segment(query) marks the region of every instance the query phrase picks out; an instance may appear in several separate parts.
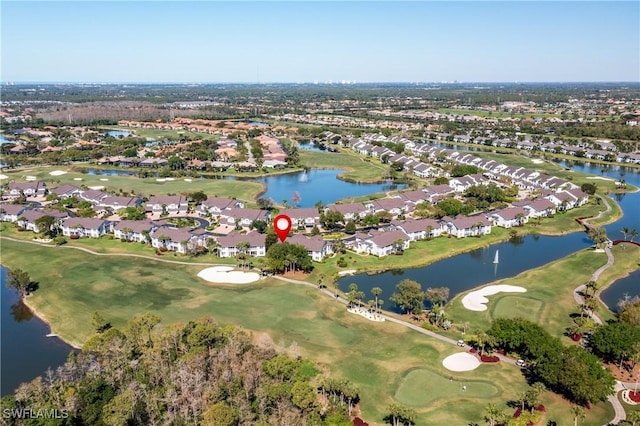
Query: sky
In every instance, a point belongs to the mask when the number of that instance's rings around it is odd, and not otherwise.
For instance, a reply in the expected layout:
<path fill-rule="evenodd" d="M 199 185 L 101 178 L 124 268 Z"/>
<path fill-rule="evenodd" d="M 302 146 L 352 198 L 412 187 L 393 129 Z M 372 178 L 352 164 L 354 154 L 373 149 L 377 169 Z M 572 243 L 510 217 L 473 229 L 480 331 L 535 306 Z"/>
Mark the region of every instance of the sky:
<path fill-rule="evenodd" d="M 640 2 L 518 1 L 503 2 L 367 1 L 322 2 L 218 1 L 175 2 L 170 1 L 56 2 L 3 0 L 0 4 L 1 27 L 0 80 L 4 82 L 106 82 L 257 83 L 280 82 L 439 82 L 444 81 L 483 82 L 640 81 Z"/>

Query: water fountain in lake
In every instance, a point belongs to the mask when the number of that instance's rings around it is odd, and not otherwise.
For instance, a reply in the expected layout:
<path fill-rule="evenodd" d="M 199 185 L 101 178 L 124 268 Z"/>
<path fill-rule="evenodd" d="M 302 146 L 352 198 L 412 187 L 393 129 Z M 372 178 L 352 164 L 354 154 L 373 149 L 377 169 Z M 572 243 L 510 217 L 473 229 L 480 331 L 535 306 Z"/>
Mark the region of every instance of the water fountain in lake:
<path fill-rule="evenodd" d="M 308 182 L 309 178 L 307 173 L 306 171 L 302 173 L 302 174 L 299 178 L 299 182 L 304 183 Z"/>

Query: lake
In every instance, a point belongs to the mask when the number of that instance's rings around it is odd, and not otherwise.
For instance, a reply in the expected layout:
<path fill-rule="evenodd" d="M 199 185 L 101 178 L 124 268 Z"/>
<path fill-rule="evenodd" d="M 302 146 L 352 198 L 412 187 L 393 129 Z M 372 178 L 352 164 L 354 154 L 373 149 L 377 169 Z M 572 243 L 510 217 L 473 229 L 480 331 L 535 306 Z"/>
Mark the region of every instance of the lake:
<path fill-rule="evenodd" d="M 405 188 L 407 184 L 379 183 L 354 183 L 341 180 L 336 177 L 344 171 L 332 169 L 312 169 L 308 173 L 302 172 L 262 177 L 249 180 L 262 183 L 267 186 L 266 192 L 260 196 L 272 198 L 277 203 L 282 203 L 285 199 L 292 206 L 291 198 L 296 191 L 299 195 L 301 200 L 297 207 L 312 207 L 319 201 L 326 205 L 345 198 L 369 195 L 375 193 Z"/>
<path fill-rule="evenodd" d="M 7 143 L 15 143 L 16 141 L 14 140 L 5 138 L 3 134 L 0 134 L 0 145 Z"/>
<path fill-rule="evenodd" d="M 111 131 L 107 131 L 106 134 L 115 138 L 126 137 L 130 136 L 132 133 L 131 131 L 117 130 L 109 130 Z"/>
<path fill-rule="evenodd" d="M 56 337 L 45 337 L 51 332 L 49 326 L 43 321 L 34 315 L 20 300 L 17 292 L 6 287 L 7 269 L 0 265 L 1 307 L 1 327 L 0 346 L 2 350 L 0 365 L 2 376 L 0 392 L 2 396 L 13 392 L 20 383 L 29 381 L 42 374 L 49 368 L 55 369 L 66 361 L 67 357 L 73 348 Z"/>

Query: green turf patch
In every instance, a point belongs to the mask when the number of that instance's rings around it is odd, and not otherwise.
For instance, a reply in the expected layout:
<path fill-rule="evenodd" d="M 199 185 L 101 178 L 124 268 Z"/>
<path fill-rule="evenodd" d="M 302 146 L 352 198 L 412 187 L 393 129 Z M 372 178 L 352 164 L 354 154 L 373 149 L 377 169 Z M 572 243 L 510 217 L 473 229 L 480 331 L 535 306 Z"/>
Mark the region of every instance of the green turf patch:
<path fill-rule="evenodd" d="M 469 380 L 462 380 L 458 379 L 454 380 L 436 373 L 428 369 L 421 368 L 409 371 L 401 381 L 395 393 L 394 398 L 401 403 L 413 407 L 423 407 L 437 400 L 447 398 L 475 398 L 490 399 L 498 395 L 500 392 L 496 386 L 487 381 Z M 463 386 L 466 386 L 466 391 L 463 390 Z"/>
<path fill-rule="evenodd" d="M 520 317 L 535 322 L 540 315 L 543 305 L 542 301 L 534 298 L 520 295 L 508 295 L 506 294 L 501 297 L 496 297 L 496 299 L 493 303 L 489 302 L 489 305 L 492 318 L 513 318 Z"/>

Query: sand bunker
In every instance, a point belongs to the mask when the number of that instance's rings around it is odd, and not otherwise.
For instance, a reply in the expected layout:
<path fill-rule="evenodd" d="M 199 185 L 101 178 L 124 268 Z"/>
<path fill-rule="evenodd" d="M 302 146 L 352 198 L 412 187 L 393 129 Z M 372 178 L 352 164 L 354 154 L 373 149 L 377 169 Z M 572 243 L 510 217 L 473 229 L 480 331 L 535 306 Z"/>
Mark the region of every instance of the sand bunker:
<path fill-rule="evenodd" d="M 37 180 L 37 177 L 35 176 L 26 176 L 25 180 L 26 179 L 28 181 L 33 181 Z"/>
<path fill-rule="evenodd" d="M 107 181 L 110 179 L 106 178 L 101 178 L 98 180 L 103 181 Z"/>
<path fill-rule="evenodd" d="M 156 181 L 159 182 L 164 182 L 167 180 L 164 178 L 157 178 Z"/>
<path fill-rule="evenodd" d="M 246 272 L 233 270 L 233 267 L 223 266 L 217 266 L 204 269 L 197 274 L 197 276 L 209 282 L 218 283 L 245 284 L 254 282 L 259 280 L 260 278 L 259 274 L 252 272 Z"/>
<path fill-rule="evenodd" d="M 540 164 L 544 163 L 544 160 L 538 159 L 532 159 L 531 161 L 535 164 Z"/>
<path fill-rule="evenodd" d="M 66 171 L 56 170 L 49 173 L 49 174 L 53 176 L 59 176 L 63 175 L 67 173 Z"/>
<path fill-rule="evenodd" d="M 484 296 L 490 296 L 502 292 L 518 292 L 520 293 L 528 291 L 524 288 L 519 286 L 503 285 L 491 285 L 470 293 L 463 297 L 462 303 L 465 308 L 474 311 L 485 311 L 487 308 L 486 304 L 489 300 Z"/>
<path fill-rule="evenodd" d="M 8 179 L 8 176 L 4 175 L 5 174 L 0 174 L 0 180 L 7 179 Z"/>
<path fill-rule="evenodd" d="M 614 179 L 605 177 L 597 176 L 590 176 L 592 177 L 587 177 L 587 179 L 594 179 L 608 181 L 614 181 Z"/>
<path fill-rule="evenodd" d="M 189 178 L 185 178 L 184 181 L 187 182 L 192 182 L 192 179 Z"/>
<path fill-rule="evenodd" d="M 166 181 L 175 181 L 175 178 L 168 177 L 167 179 L 166 177 Z"/>
<path fill-rule="evenodd" d="M 90 186 L 89 189 L 96 190 L 100 190 L 104 189 L 104 186 Z"/>
<path fill-rule="evenodd" d="M 457 353 L 449 356 L 442 361 L 443 366 L 447 369 L 451 371 L 461 372 L 462 371 L 470 371 L 476 369 L 480 364 L 478 358 L 471 354 L 464 352 L 460 353 Z"/>
<path fill-rule="evenodd" d="M 74 181 L 82 181 L 83 179 L 84 178 L 80 178 L 76 177 L 78 178 L 73 178 Z"/>

